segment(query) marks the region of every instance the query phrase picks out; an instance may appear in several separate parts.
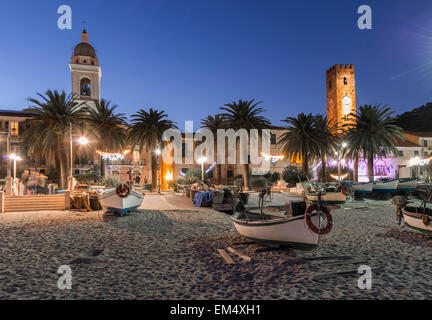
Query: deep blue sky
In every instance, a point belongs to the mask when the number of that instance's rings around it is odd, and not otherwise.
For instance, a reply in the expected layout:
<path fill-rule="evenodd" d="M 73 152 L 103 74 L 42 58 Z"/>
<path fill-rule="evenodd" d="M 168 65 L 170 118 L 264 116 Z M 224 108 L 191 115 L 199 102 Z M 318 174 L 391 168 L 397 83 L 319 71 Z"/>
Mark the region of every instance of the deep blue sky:
<path fill-rule="evenodd" d="M 145 1 L 26 1 L 1 1 L 0 8 L 0 109 L 22 109 L 28 105 L 27 98 L 49 88 L 70 91 L 70 74 L 68 66 L 73 47 L 80 42 L 81 22 L 85 19 L 90 43 L 95 47 L 103 72 L 101 87 L 102 96 L 119 105 L 119 110 L 129 115 L 141 108 L 153 107 L 162 108 L 183 127 L 184 120 L 198 120 L 217 111 L 220 106 L 240 98 L 262 100 L 268 116 L 276 125 L 283 118 L 302 112 L 325 113 L 325 70 L 336 63 L 355 64 L 358 104 L 386 103 L 399 113 L 432 101 L 432 1 L 401 0 L 359 1 L 352 0 L 288 1 L 219 0 Z M 62 4 L 71 5 L 73 12 L 73 30 L 60 31 L 57 27 L 57 8 Z M 357 25 L 357 7 L 362 4 L 369 4 L 373 11 L 373 30 L 358 30 Z"/>

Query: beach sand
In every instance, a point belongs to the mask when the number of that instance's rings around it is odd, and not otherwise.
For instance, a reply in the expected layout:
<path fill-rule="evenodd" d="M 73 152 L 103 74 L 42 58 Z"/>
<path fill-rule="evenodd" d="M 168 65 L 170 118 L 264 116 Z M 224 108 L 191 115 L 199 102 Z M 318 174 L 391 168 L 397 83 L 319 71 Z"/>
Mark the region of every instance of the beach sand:
<path fill-rule="evenodd" d="M 240 237 L 233 228 L 229 215 L 206 208 L 196 208 L 176 210 L 171 201 L 162 200 L 170 204 L 158 210 L 141 210 L 119 218 L 108 213 L 71 211 L 10 213 L 0 214 L 0 299 L 428 299 L 432 298 L 432 278 L 429 273 L 432 268 L 432 240 L 407 228 L 399 228 L 395 222 L 395 208 L 387 201 L 348 202 L 332 212 L 335 224 L 332 232 L 322 238 L 319 248 L 312 252 L 285 250 L 255 251 L 261 247 L 255 244 L 237 244 L 245 239 Z M 318 274 L 357 269 L 362 264 L 383 270 L 372 273 L 372 290 L 359 290 L 357 283 L 360 273 L 317 280 L 312 279 Z M 60 290 L 56 284 L 60 276 L 57 272 L 60 265 L 69 265 L 72 270 L 72 290 Z M 228 245 L 252 257 L 250 263 L 229 252 L 236 263 L 228 266 L 215 249 L 227 249 Z M 100 250 L 100 255 L 91 259 L 73 260 L 88 249 Z M 334 257 L 328 260 L 308 260 L 304 257 Z M 350 262 L 352 264 L 334 265 L 338 261 Z M 339 256 L 347 256 L 352 260 L 340 260 Z"/>

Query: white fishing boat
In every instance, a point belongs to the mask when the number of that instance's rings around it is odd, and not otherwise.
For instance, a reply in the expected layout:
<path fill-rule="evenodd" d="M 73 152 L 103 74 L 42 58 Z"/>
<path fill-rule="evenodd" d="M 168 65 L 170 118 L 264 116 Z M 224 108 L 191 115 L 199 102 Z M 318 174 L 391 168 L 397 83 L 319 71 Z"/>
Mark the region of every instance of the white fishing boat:
<path fill-rule="evenodd" d="M 373 187 L 372 192 L 377 193 L 392 193 L 396 192 L 398 184 L 398 180 L 392 180 L 388 181 L 377 181 L 373 183 Z"/>
<path fill-rule="evenodd" d="M 237 218 L 237 214 L 233 215 L 232 218 L 234 225 L 239 234 L 253 241 L 267 245 L 286 246 L 301 250 L 312 250 L 318 246 L 319 240 L 319 235 L 311 231 L 305 221 L 304 216 L 300 216 L 288 218 L 267 215 L 264 217 L 259 214 L 255 214 L 247 213 L 247 217 Z M 312 218 L 313 224 L 318 224 L 318 215 L 314 215 Z"/>
<path fill-rule="evenodd" d="M 426 213 L 424 213 L 424 208 L 406 207 L 402 209 L 402 213 L 405 225 L 413 229 L 428 235 L 432 235 L 432 210 L 427 208 L 426 209 Z"/>
<path fill-rule="evenodd" d="M 418 184 L 418 180 L 416 179 L 404 179 L 399 181 L 397 188 L 397 191 L 410 192 L 412 192 L 416 190 Z"/>
<path fill-rule="evenodd" d="M 98 196 L 100 203 L 104 209 L 113 211 L 123 215 L 126 213 L 139 207 L 144 199 L 144 195 L 135 191 L 131 190 L 126 184 L 120 184 L 117 188 L 108 190 L 99 195 Z"/>
<path fill-rule="evenodd" d="M 353 184 L 353 186 L 352 187 L 355 193 L 364 194 L 368 194 L 372 193 L 373 187 L 373 182 L 368 182 L 366 183 L 361 183 Z"/>

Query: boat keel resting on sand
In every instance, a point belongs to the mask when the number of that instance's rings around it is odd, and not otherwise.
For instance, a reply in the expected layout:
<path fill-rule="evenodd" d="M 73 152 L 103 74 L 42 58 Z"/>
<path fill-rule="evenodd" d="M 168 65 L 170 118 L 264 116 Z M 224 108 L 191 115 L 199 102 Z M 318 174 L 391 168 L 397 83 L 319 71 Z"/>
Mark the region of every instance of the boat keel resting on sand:
<path fill-rule="evenodd" d="M 113 211 L 123 215 L 128 212 L 139 207 L 144 199 L 144 195 L 132 190 L 127 184 L 121 184 L 114 189 L 111 189 L 104 192 L 98 196 L 100 203 L 104 209 Z"/>
<path fill-rule="evenodd" d="M 319 235 L 330 233 L 332 226 L 332 218 L 329 212 L 325 207 L 321 207 L 319 203 L 307 206 L 306 202 L 295 202 L 298 210 L 294 210 L 292 217 L 284 217 L 268 215 L 262 213 L 262 200 L 260 202 L 261 213 L 253 213 L 243 210 L 234 214 L 232 218 L 236 230 L 243 236 L 254 241 L 271 246 L 285 246 L 300 250 L 313 250 L 319 245 Z M 321 227 L 321 218 L 324 214 L 328 225 L 324 228 Z M 265 190 L 260 195 L 261 200 L 265 194 Z M 321 200 L 321 194 L 319 194 L 317 199 Z"/>

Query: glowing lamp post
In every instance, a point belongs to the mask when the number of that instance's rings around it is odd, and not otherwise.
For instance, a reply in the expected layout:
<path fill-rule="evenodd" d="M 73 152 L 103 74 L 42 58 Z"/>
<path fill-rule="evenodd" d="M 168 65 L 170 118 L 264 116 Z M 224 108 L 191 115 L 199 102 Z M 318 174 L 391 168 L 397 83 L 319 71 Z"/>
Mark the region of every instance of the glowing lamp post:
<path fill-rule="evenodd" d="M 203 157 L 199 159 L 198 162 L 199 163 L 201 164 L 202 174 L 202 181 L 204 181 L 205 175 L 204 168 L 204 164 L 207 160 L 206 157 Z"/>
<path fill-rule="evenodd" d="M 72 133 L 71 131 L 70 148 L 70 175 L 72 178 L 73 174 L 73 144 Z M 81 145 L 85 145 L 89 143 L 89 140 L 85 137 L 81 137 L 75 141 Z"/>
<path fill-rule="evenodd" d="M 16 161 L 18 161 L 22 160 L 22 158 L 14 154 L 11 154 L 10 156 L 9 154 L 9 158 L 13 160 L 13 177 L 15 180 L 16 176 Z"/>

